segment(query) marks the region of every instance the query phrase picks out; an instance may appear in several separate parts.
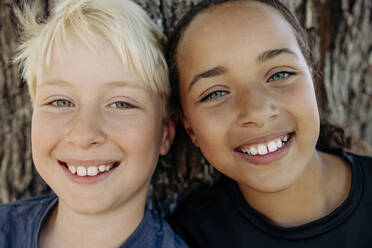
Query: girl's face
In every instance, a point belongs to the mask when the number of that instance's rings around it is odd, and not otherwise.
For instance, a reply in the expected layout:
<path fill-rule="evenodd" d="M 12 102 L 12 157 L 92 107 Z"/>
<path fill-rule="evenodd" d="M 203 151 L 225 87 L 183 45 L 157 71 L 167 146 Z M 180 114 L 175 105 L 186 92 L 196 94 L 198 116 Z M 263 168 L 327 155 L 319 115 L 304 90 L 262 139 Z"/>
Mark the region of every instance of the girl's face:
<path fill-rule="evenodd" d="M 301 52 L 291 27 L 276 10 L 259 3 L 243 3 L 239 2 L 215 7 L 196 17 L 185 31 L 178 47 L 177 62 L 180 84 L 180 95 L 184 113 L 184 125 L 193 142 L 198 146 L 211 164 L 224 174 L 238 182 L 241 187 L 247 187 L 258 192 L 277 192 L 290 187 L 301 175 L 307 165 L 315 160 L 315 147 L 319 130 L 319 117 L 312 79 L 308 66 Z"/>

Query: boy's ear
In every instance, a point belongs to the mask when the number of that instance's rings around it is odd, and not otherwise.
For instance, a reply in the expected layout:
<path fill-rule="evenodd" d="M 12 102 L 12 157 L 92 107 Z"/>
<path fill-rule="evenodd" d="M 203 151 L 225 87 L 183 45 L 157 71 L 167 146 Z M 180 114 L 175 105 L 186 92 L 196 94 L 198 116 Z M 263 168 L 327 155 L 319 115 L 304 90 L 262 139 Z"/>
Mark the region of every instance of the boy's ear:
<path fill-rule="evenodd" d="M 195 134 L 194 131 L 193 131 L 191 126 L 188 121 L 184 118 L 183 117 L 182 122 L 184 127 L 191 140 L 195 146 L 199 147 L 199 145 Z"/>
<path fill-rule="evenodd" d="M 169 118 L 164 121 L 164 129 L 161 147 L 160 151 L 160 155 L 165 155 L 169 151 L 170 147 L 173 142 L 175 136 L 175 132 L 176 120 L 172 119 L 173 118 Z"/>

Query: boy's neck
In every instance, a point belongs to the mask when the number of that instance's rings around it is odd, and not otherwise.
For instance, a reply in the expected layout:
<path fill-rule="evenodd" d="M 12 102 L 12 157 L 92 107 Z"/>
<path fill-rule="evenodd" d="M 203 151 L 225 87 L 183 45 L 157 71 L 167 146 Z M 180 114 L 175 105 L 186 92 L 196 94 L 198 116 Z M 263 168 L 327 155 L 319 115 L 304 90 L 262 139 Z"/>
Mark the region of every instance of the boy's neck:
<path fill-rule="evenodd" d="M 241 191 L 243 196 L 252 207 L 266 216 L 279 226 L 288 227 L 298 226 L 326 216 L 339 206 L 347 197 L 351 186 L 351 168 L 346 162 L 339 157 L 314 150 L 313 155 L 300 178 L 292 185 L 288 188 L 282 191 L 273 193 L 264 193 L 256 191 L 243 185 L 238 185 Z"/>
<path fill-rule="evenodd" d="M 136 195 L 137 199 L 133 199 L 126 204 L 111 211 L 98 214 L 83 214 L 70 209 L 64 202 L 60 200 L 55 208 L 50 215 L 47 221 L 42 228 L 39 243 L 40 248 L 47 247 L 119 247 L 128 239 L 143 219 L 145 208 L 146 197 Z"/>

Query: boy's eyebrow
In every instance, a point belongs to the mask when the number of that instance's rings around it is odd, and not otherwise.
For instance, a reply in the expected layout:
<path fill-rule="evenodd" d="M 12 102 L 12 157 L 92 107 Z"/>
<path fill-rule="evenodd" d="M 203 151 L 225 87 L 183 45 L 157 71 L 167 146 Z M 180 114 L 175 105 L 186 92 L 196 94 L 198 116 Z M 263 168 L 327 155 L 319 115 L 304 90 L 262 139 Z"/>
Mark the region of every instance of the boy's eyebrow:
<path fill-rule="evenodd" d="M 45 81 L 38 85 L 38 87 L 40 87 L 52 85 L 60 86 L 67 85 L 71 85 L 72 83 L 67 81 L 61 80 L 52 80 L 48 81 Z M 137 84 L 133 83 L 129 83 L 122 81 L 111 81 L 109 82 L 105 82 L 105 84 L 111 87 L 120 87 L 129 86 L 136 87 Z"/>
<path fill-rule="evenodd" d="M 297 57 L 296 53 L 291 50 L 292 49 L 286 48 L 281 48 L 279 49 L 275 49 L 266 51 L 261 54 L 257 57 L 257 62 L 263 63 L 264 62 L 275 57 L 280 55 L 284 53 L 284 54 L 288 54 L 293 55 Z"/>
<path fill-rule="evenodd" d="M 122 87 L 130 85 L 133 85 L 131 84 L 126 82 L 120 81 L 114 81 L 110 82 L 106 82 L 105 84 L 111 87 Z"/>
<path fill-rule="evenodd" d="M 43 81 L 37 84 L 37 87 L 40 88 L 46 87 L 49 86 L 66 86 L 71 85 L 71 83 L 67 81 L 59 80 L 45 80 L 47 81 Z"/>
<path fill-rule="evenodd" d="M 203 78 L 209 78 L 218 76 L 227 72 L 228 71 L 226 67 L 221 66 L 217 66 L 215 67 L 210 69 L 206 71 L 200 73 L 195 76 L 194 77 L 190 84 L 189 83 L 188 90 L 190 91 L 193 85 L 199 80 Z"/>

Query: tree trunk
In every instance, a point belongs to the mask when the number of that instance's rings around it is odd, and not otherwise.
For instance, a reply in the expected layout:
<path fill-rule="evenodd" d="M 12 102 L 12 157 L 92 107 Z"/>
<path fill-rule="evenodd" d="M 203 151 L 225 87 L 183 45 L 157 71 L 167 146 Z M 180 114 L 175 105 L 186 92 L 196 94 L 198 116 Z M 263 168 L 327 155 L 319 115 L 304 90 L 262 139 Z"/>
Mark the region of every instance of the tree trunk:
<path fill-rule="evenodd" d="M 318 99 L 322 118 L 339 124 L 345 128 L 347 134 L 360 141 L 355 144 L 353 151 L 371 155 L 372 131 L 372 67 L 371 4 L 370 0 L 283 0 L 298 16 L 302 24 L 306 27 L 313 45 L 312 49 L 314 57 L 318 62 L 320 76 L 316 83 L 319 95 Z M 17 42 L 16 30 L 17 26 L 12 10 L 13 0 L 1 0 L 0 5 L 0 138 L 2 142 L 0 149 L 0 202 L 6 202 L 40 194 L 50 190 L 37 174 L 32 164 L 30 138 L 31 105 L 26 86 L 20 79 L 17 67 L 11 63 L 11 58 Z M 162 213 L 166 214 L 173 210 L 176 202 L 192 190 L 206 184 L 211 184 L 218 177 L 218 173 L 202 158 L 198 149 L 191 144 L 181 127 L 177 127 L 177 138 L 169 154 L 165 157 L 161 158 L 150 189 L 149 205 L 160 209 Z M 166 35 L 171 32 L 176 22 L 197 0 L 137 0 L 148 12 L 155 22 L 162 27 Z M 55 1 L 40 0 L 36 1 L 47 16 Z"/>

